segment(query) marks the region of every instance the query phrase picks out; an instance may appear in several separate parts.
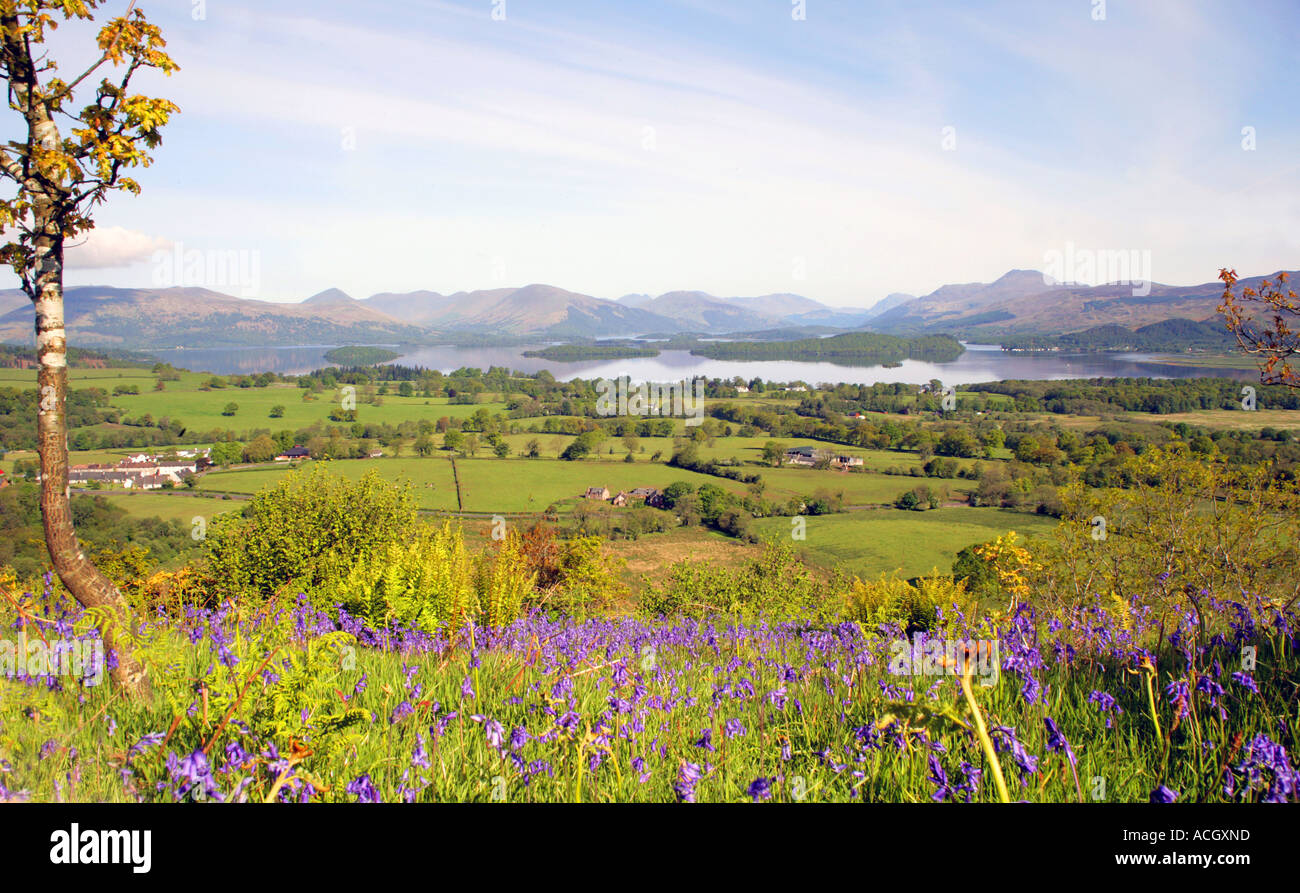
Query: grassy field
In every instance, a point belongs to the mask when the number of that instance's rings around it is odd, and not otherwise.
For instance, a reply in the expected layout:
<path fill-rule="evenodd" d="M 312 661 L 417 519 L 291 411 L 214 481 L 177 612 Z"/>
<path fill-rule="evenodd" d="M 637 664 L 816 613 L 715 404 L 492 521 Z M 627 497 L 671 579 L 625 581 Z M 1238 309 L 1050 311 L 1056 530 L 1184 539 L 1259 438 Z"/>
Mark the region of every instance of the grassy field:
<path fill-rule="evenodd" d="M 375 470 L 386 480 L 412 482 L 418 508 L 429 510 L 456 510 L 457 506 L 455 483 L 450 462 L 444 458 L 385 458 L 380 459 L 336 460 L 327 463 L 331 471 L 353 480 L 358 479 L 368 471 Z M 198 490 L 252 494 L 272 485 L 290 470 L 288 463 L 244 469 L 236 469 L 208 472 L 200 478 Z"/>
<path fill-rule="evenodd" d="M 1294 410 L 1260 408 L 1254 411 L 1236 410 L 1202 410 L 1190 412 L 1162 414 L 1126 413 L 1123 418 L 1175 423 L 1184 422 L 1190 425 L 1214 429 L 1257 430 L 1263 427 L 1286 428 L 1300 428 L 1300 411 Z"/>
<path fill-rule="evenodd" d="M 518 459 L 464 459 L 456 461 L 465 509 L 471 511 L 542 511 L 549 504 L 579 498 L 589 486 L 608 487 L 612 494 L 639 486 L 662 488 L 675 481 L 686 481 L 697 486 L 714 484 L 734 493 L 743 493 L 746 487 L 738 482 L 670 467 L 660 463 L 587 460 L 576 462 Z"/>
<path fill-rule="evenodd" d="M 158 517 L 164 520 L 176 520 L 188 526 L 197 515 L 209 520 L 216 515 L 233 510 L 238 511 L 242 506 L 243 502 L 200 496 L 186 495 L 182 492 L 166 493 L 158 491 L 144 492 L 130 492 L 118 490 L 106 490 L 92 494 L 102 496 L 122 508 L 132 517 L 139 518 Z"/>
<path fill-rule="evenodd" d="M 806 519 L 806 540 L 794 543 L 810 564 L 830 569 L 837 569 L 866 578 L 896 571 L 906 577 L 928 574 L 937 567 L 940 572 L 949 572 L 956 553 L 967 546 L 992 540 L 1012 529 L 1024 537 L 1049 532 L 1057 524 L 1053 519 L 1001 509 L 960 507 L 918 512 L 886 509 L 810 517 Z M 766 537 L 789 538 L 793 526 L 790 518 L 771 518 L 754 521 L 755 531 Z"/>
<path fill-rule="evenodd" d="M 117 385 L 136 386 L 140 394 L 110 396 L 110 403 L 134 418 L 149 414 L 156 418 L 181 419 L 190 429 L 235 428 L 297 429 L 328 420 L 329 413 L 340 405 L 341 391 L 321 392 L 305 403 L 304 390 L 292 384 L 275 383 L 263 388 L 222 387 L 203 391 L 200 386 L 212 376 L 182 371 L 180 380 L 165 382 L 165 391 L 153 391 L 157 377 L 146 369 L 74 369 L 71 376 L 72 387 L 98 387 L 112 392 Z M 436 420 L 441 417 L 466 418 L 482 407 L 493 413 L 504 410 L 504 403 L 452 404 L 447 398 L 403 397 L 383 394 L 380 405 L 365 403 L 363 392 L 356 393 L 358 421 L 383 421 L 393 424 L 424 419 Z M 0 387 L 35 387 L 35 370 L 0 369 Z M 282 418 L 270 418 L 270 410 L 279 404 L 285 408 Z M 239 407 L 233 416 L 222 415 L 227 404 L 233 402 Z"/>
<path fill-rule="evenodd" d="M 639 486 L 663 488 L 677 480 L 696 485 L 713 484 L 733 493 L 743 494 L 747 486 L 736 481 L 641 460 L 632 463 L 600 457 L 573 462 L 517 458 L 460 458 L 454 464 L 459 477 L 461 510 L 479 512 L 495 511 L 514 512 L 543 511 L 549 504 L 575 501 L 589 486 L 608 487 L 612 493 Z M 888 503 L 920 482 L 948 487 L 954 495 L 966 492 L 973 484 L 963 480 L 939 480 L 902 476 L 787 467 L 769 468 L 747 467 L 746 472 L 758 472 L 766 484 L 765 497 L 780 500 L 811 495 L 822 490 L 841 494 L 848 505 Z M 426 458 L 390 458 L 331 461 L 330 468 L 353 479 L 375 469 L 385 480 L 412 482 L 420 508 L 432 510 L 456 510 L 458 506 L 452 464 L 443 454 Z M 253 494 L 278 480 L 289 468 L 285 465 L 208 472 L 200 478 L 199 490 Z"/>
<path fill-rule="evenodd" d="M 821 489 L 842 496 L 846 505 L 866 505 L 892 503 L 899 495 L 921 483 L 927 484 L 933 489 L 947 488 L 954 497 L 968 492 L 975 487 L 974 482 L 961 479 L 942 479 L 880 474 L 869 472 L 860 473 L 792 467 L 763 469 L 761 475 L 767 486 L 764 495 L 768 498 L 812 495 Z"/>

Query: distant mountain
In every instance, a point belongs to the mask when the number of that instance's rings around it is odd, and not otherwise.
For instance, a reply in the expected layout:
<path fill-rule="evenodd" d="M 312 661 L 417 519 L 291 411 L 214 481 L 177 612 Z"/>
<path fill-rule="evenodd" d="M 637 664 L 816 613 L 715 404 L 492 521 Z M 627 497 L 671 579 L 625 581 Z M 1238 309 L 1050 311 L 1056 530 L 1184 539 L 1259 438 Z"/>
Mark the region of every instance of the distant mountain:
<path fill-rule="evenodd" d="M 353 301 L 350 305 L 335 296 L 319 301 L 290 304 L 241 299 L 202 288 L 127 289 L 98 286 L 78 286 L 65 290 L 65 318 L 72 345 L 95 347 L 165 348 L 178 346 L 195 347 L 339 343 L 351 341 L 390 342 L 424 337 L 427 333 Z M 33 319 L 30 308 L 22 306 L 0 316 L 0 341 L 27 343 L 32 339 Z"/>
<path fill-rule="evenodd" d="M 679 328 L 718 333 L 723 333 L 776 326 L 784 321 L 782 317 L 770 315 L 752 310 L 731 301 L 720 299 L 701 291 L 675 291 L 663 294 L 639 306 L 643 309 L 669 319 Z"/>
<path fill-rule="evenodd" d="M 19 289 L 10 289 L 0 290 L 0 316 L 22 307 L 31 309 L 31 302 L 26 293 Z"/>
<path fill-rule="evenodd" d="M 1035 271 L 1013 270 L 991 284 L 974 283 L 944 286 L 930 294 L 896 306 L 868 321 L 865 328 L 891 333 L 951 332 L 972 338 L 987 337 L 991 339 L 1021 335 L 1057 335 L 1116 325 L 1130 331 L 1161 322 L 1180 319 L 1196 322 L 1215 321 L 1224 286 L 1217 281 L 1191 286 L 1171 286 L 1153 282 L 1140 289 L 1148 293 L 1134 295 L 1135 286 L 1127 283 L 1086 286 L 1054 282 Z M 1241 279 L 1241 287 L 1257 287 L 1264 278 L 1276 279 L 1276 275 Z"/>
<path fill-rule="evenodd" d="M 892 293 L 874 304 L 866 311 L 870 317 L 876 317 L 896 307 L 908 302 L 916 299 L 916 296 L 905 293 Z"/>
<path fill-rule="evenodd" d="M 303 304 L 323 306 L 351 306 L 356 300 L 338 288 L 331 288 L 303 300 Z"/>
<path fill-rule="evenodd" d="M 378 294 L 359 300 L 334 287 L 294 304 L 243 299 L 202 288 L 131 289 L 89 286 L 67 288 L 65 312 L 72 344 L 85 347 L 138 349 L 172 347 L 421 342 L 450 336 L 491 340 L 495 336 L 549 340 L 633 337 L 647 334 L 748 337 L 744 333 L 800 333 L 797 337 L 859 329 L 898 335 L 952 334 L 973 340 L 1042 339 L 1087 332 L 1077 340 L 1089 344 L 1156 341 L 1165 336 L 1184 342 L 1215 343 L 1203 325 L 1218 326 L 1216 310 L 1222 294 L 1221 282 L 1182 287 L 1151 283 L 1148 294 L 1134 295 L 1133 285 L 1113 284 L 1093 287 L 1055 282 L 1034 270 L 1012 270 L 990 283 L 946 284 L 923 296 L 892 293 L 869 308 L 829 306 L 790 292 L 723 299 L 701 291 L 675 291 L 655 296 L 628 293 L 614 302 L 544 284 L 444 294 L 426 290 Z M 0 340 L 28 345 L 33 339 L 32 311 L 26 296 L 16 289 L 0 291 Z M 1258 287 L 1263 277 L 1241 279 L 1242 286 Z M 750 340 L 774 340 L 759 334 Z"/>
<path fill-rule="evenodd" d="M 444 295 L 434 291 L 420 290 L 406 293 L 379 293 L 361 301 L 364 305 L 412 325 L 431 326 L 436 321 L 457 313 L 458 306 L 463 306 L 465 292 L 454 295 Z M 511 289 L 499 289 L 501 296 Z"/>
<path fill-rule="evenodd" d="M 520 288 L 504 288 L 443 295 L 435 292 L 421 291 L 402 294 L 381 293 L 359 302 L 408 323 L 449 331 L 556 337 L 590 337 L 632 335 L 672 326 L 672 320 L 640 309 L 542 284 L 534 284 Z"/>
<path fill-rule="evenodd" d="M 819 302 L 800 295 L 789 293 L 777 293 L 753 297 L 732 297 L 721 299 L 727 302 L 759 314 L 778 319 L 789 319 L 801 314 L 823 312 L 832 309 Z"/>
<path fill-rule="evenodd" d="M 992 283 L 969 283 L 944 285 L 927 295 L 910 300 L 896 301 L 892 307 L 874 317 L 868 324 L 869 328 L 883 330 L 918 330 L 972 315 L 976 311 L 983 312 L 997 303 L 1031 296 L 1040 297 L 1058 290 L 1060 286 L 1053 285 L 1041 272 L 1029 270 L 1011 270 Z"/>

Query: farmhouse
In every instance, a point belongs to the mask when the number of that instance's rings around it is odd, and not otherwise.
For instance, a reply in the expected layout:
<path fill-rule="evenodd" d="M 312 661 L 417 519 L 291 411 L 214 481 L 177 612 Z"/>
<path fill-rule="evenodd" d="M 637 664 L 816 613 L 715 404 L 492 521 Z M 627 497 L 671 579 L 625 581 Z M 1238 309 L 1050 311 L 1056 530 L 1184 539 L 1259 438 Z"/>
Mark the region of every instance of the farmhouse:
<path fill-rule="evenodd" d="M 286 461 L 309 458 L 310 454 L 307 449 L 299 445 L 295 446 L 283 452 L 275 457 L 275 461 Z"/>
<path fill-rule="evenodd" d="M 605 487 L 589 487 L 582 498 L 609 501 L 616 507 L 621 507 L 640 502 L 651 507 L 662 508 L 666 505 L 663 492 L 656 488 L 643 486 L 621 491 L 611 497 L 610 491 Z"/>
<path fill-rule="evenodd" d="M 803 446 L 786 450 L 784 456 L 784 463 L 812 467 L 822 460 L 828 458 L 828 452 L 811 446 Z"/>
<path fill-rule="evenodd" d="M 628 497 L 629 501 L 641 501 L 652 507 L 663 507 L 665 504 L 664 494 L 659 489 L 651 487 L 637 487 L 628 492 Z"/>
<path fill-rule="evenodd" d="M 831 460 L 832 467 L 846 470 L 849 468 L 863 465 L 863 459 L 859 457 L 847 455 L 836 455 Z"/>

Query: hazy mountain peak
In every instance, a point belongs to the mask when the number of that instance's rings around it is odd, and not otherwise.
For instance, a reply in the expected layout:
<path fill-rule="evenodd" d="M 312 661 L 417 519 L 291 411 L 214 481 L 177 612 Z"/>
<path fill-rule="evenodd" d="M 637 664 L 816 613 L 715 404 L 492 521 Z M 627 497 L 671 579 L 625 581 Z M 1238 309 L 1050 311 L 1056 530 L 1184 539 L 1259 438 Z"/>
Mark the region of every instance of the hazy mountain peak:
<path fill-rule="evenodd" d="M 304 300 L 302 303 L 319 305 L 330 304 L 347 304 L 352 303 L 356 300 L 338 288 L 329 288 Z"/>

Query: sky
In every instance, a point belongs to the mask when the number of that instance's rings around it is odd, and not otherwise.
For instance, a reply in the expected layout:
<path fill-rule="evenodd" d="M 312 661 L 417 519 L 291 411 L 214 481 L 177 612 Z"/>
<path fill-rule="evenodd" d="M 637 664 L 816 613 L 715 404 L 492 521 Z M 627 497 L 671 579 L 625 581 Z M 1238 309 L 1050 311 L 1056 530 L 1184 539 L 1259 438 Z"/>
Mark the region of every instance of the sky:
<path fill-rule="evenodd" d="M 1146 258 L 1146 279 L 1182 285 L 1212 281 L 1222 265 L 1249 276 L 1300 267 L 1300 80 L 1293 74 L 1300 5 L 1292 0 L 1028 0 L 1024 2 L 813 0 L 458 0 L 263 0 L 140 0 L 139 6 L 162 28 L 180 72 L 138 79 L 140 91 L 173 99 L 180 107 L 135 195 L 118 194 L 97 212 L 97 230 L 69 252 L 67 283 L 144 287 L 194 283 L 244 297 L 293 302 L 334 286 L 356 297 L 424 289 L 443 292 L 543 283 L 605 298 L 692 288 L 723 296 L 794 292 L 834 305 L 866 307 L 893 291 L 922 295 L 947 282 L 991 281 L 1012 268 L 1043 270 L 1049 258 L 1121 251 Z M 61 27 L 53 48 L 64 72 L 90 59 L 92 29 Z M 1057 277 L 1088 282 L 1088 268 Z"/>

